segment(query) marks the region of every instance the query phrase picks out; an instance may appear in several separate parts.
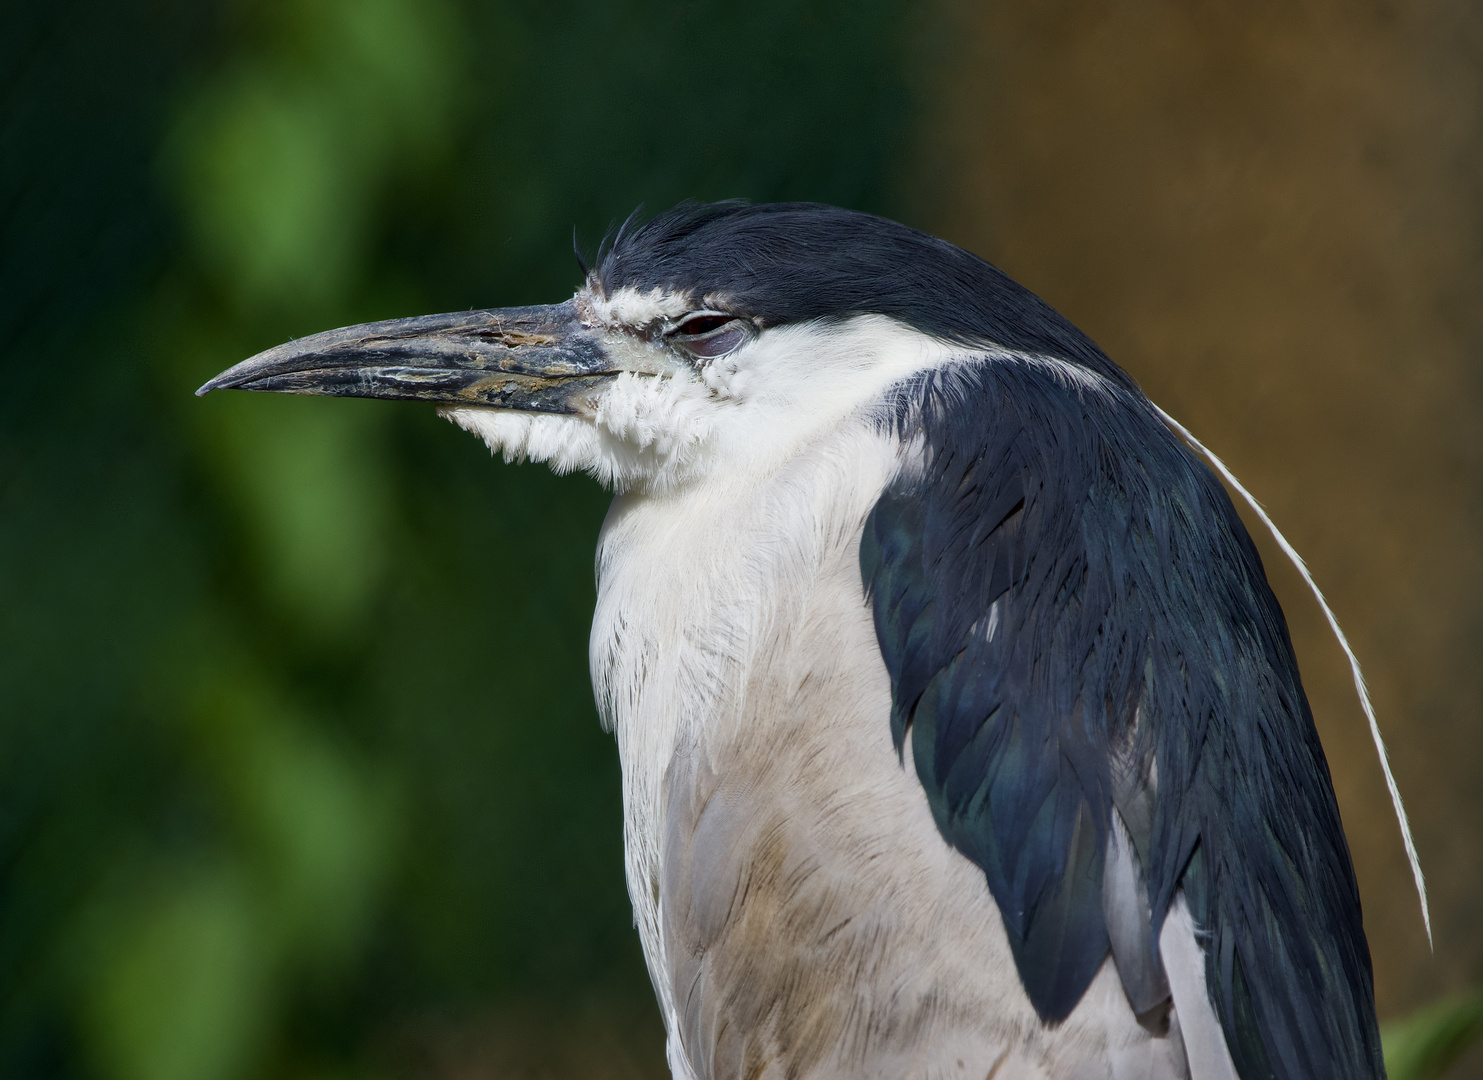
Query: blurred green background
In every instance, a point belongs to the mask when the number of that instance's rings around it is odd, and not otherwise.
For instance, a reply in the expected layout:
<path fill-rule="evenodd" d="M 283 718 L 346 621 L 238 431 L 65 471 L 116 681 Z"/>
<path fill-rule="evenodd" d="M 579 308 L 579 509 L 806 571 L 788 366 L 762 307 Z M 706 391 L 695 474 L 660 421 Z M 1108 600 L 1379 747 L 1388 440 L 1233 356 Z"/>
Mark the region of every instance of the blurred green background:
<path fill-rule="evenodd" d="M 1395 1076 L 1477 1075 L 1483 970 L 1483 664 L 1483 257 L 1483 21 L 1469 4 L 1033 4 L 525 0 L 10 0 L 0 18 L 0 1076 L 156 1080 L 274 1077 L 661 1077 L 663 1041 L 623 890 L 616 750 L 597 725 L 585 668 L 594 542 L 607 497 L 590 481 L 492 463 L 482 446 L 415 406 L 190 392 L 217 370 L 288 337 L 371 318 L 562 299 L 579 283 L 571 232 L 589 252 L 613 221 L 685 198 L 816 199 L 893 215 L 984 253 L 1067 312 L 1236 468 L 1309 558 L 1366 661 L 1433 885 L 1438 951 L 1427 953 L 1387 804 L 1340 657 L 1293 576 L 1263 547 L 1290 617 L 1357 859 Z"/>

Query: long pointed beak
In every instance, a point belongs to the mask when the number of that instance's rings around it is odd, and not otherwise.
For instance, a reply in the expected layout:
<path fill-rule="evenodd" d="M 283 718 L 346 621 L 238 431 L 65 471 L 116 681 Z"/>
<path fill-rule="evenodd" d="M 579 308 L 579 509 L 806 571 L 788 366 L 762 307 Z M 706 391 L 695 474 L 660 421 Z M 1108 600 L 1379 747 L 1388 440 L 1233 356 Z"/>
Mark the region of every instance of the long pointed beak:
<path fill-rule="evenodd" d="M 198 396 L 223 388 L 289 393 L 426 401 L 551 413 L 587 412 L 600 387 L 622 370 L 659 370 L 658 357 L 652 369 L 614 363 L 599 331 L 583 325 L 571 300 L 562 304 L 464 312 L 376 322 L 321 333 L 269 349 L 225 371 L 198 389 Z"/>

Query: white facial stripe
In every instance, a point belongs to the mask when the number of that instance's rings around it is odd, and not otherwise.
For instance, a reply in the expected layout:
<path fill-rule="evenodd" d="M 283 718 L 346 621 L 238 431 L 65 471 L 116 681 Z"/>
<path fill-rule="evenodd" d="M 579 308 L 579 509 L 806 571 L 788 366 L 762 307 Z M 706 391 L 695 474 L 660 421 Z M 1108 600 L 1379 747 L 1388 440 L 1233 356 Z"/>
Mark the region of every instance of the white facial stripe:
<path fill-rule="evenodd" d="M 864 411 L 884 401 L 889 388 L 917 373 L 982 360 L 1038 366 L 1077 391 L 1111 392 L 1104 378 L 1061 359 L 944 343 L 883 315 L 864 315 L 841 321 L 786 325 L 765 331 L 730 354 L 691 365 L 660 345 L 643 342 L 615 325 L 607 336 L 609 350 L 638 350 L 620 365 L 630 369 L 607 385 L 589 416 L 551 416 L 473 408 L 449 408 L 443 415 L 479 436 L 506 459 L 545 462 L 558 472 L 584 471 L 613 489 L 665 492 L 693 483 L 758 483 L 852 417 L 869 423 Z M 626 289 L 604 302 L 603 316 L 643 320 L 689 309 L 683 297 Z M 600 299 L 579 293 L 579 301 Z"/>
<path fill-rule="evenodd" d="M 617 490 L 669 491 L 692 482 L 729 484 L 760 481 L 806 446 L 878 397 L 895 381 L 950 360 L 948 347 L 882 316 L 864 316 L 843 322 L 782 327 L 764 333 L 735 352 L 697 369 L 678 361 L 662 375 L 621 374 L 605 389 L 591 416 L 552 416 L 463 407 L 444 409 L 444 416 L 475 434 L 507 459 L 545 462 L 558 472 L 584 471 Z M 642 310 L 652 312 L 663 306 L 657 300 Z M 638 309 L 634 301 L 626 309 L 631 316 Z"/>
<path fill-rule="evenodd" d="M 579 309 L 590 316 L 593 321 L 610 326 L 644 327 L 663 319 L 673 319 L 690 311 L 696 305 L 688 295 L 669 292 L 657 288 L 644 292 L 625 286 L 606 296 L 586 286 L 578 292 L 575 299 Z"/>

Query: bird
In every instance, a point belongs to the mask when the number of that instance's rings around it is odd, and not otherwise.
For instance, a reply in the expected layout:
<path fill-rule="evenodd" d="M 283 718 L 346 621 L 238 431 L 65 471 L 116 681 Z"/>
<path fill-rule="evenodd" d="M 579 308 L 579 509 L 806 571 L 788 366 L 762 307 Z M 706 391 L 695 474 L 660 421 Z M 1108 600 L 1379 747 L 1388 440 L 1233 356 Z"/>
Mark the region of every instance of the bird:
<path fill-rule="evenodd" d="M 989 262 L 943 240 L 879 216 L 815 203 L 688 202 L 610 233 L 572 298 L 559 303 L 388 320 L 316 334 L 258 353 L 200 388 L 426 401 L 505 458 L 590 474 L 615 492 L 597 541 L 598 590 L 588 655 L 599 716 L 618 741 L 626 878 L 676 1080 L 891 1078 L 1237 1080 L 1384 1077 L 1372 971 L 1351 855 L 1284 616 L 1229 493 L 1183 433 L 1084 332 Z"/>

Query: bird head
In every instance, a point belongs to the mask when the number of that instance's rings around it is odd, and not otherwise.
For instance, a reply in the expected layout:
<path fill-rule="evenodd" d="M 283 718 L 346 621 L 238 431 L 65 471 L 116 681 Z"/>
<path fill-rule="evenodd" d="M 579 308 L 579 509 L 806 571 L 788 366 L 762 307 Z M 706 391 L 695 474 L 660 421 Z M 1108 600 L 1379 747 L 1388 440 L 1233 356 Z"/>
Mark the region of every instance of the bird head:
<path fill-rule="evenodd" d="M 1097 349 L 1053 310 L 988 264 L 952 245 L 880 217 L 814 204 L 733 204 L 683 204 L 643 225 L 621 228 L 573 298 L 553 305 L 471 311 L 377 322 L 317 334 L 267 350 L 215 377 L 198 394 L 221 388 L 427 401 L 510 459 L 544 460 L 559 472 L 583 470 L 617 489 L 668 490 L 740 471 L 767 472 L 822 432 L 872 407 L 894 383 L 968 353 L 998 350 L 1047 357 L 1086 377 L 1126 379 Z"/>

